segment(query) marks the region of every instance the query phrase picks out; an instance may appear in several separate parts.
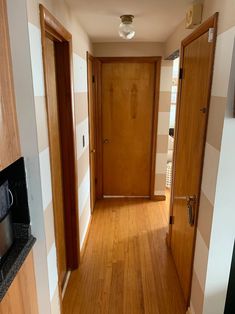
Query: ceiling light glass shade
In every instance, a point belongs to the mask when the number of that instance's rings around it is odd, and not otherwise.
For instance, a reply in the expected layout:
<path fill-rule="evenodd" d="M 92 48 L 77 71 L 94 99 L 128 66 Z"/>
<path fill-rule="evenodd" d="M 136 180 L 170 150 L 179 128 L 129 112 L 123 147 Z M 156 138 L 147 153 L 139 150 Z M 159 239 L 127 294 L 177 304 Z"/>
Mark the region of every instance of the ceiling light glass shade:
<path fill-rule="evenodd" d="M 135 35 L 135 31 L 133 27 L 132 23 L 134 16 L 132 15 L 124 15 L 120 17 L 122 21 L 120 25 L 119 26 L 119 35 L 124 39 L 128 40 L 132 39 Z"/>

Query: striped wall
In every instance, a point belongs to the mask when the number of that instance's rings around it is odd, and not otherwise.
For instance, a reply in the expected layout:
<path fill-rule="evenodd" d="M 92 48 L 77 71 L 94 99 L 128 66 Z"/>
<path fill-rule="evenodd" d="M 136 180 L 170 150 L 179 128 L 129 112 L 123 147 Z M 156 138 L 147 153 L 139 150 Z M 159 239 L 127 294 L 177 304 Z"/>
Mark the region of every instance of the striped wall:
<path fill-rule="evenodd" d="M 49 295 L 51 304 L 54 304 L 55 308 L 53 312 L 57 313 L 59 309 L 59 303 L 57 281 L 58 283 L 57 264 L 55 243 L 53 209 L 52 198 L 51 176 L 50 163 L 50 158 L 49 147 L 48 132 L 46 110 L 43 67 L 41 40 L 41 34 L 39 26 L 29 23 L 28 25 L 30 45 L 32 70 L 35 105 L 36 120 L 38 143 L 39 157 L 41 181 L 42 199 L 44 214 L 44 222 L 46 239 L 47 255 L 48 280 L 49 288 Z"/>
<path fill-rule="evenodd" d="M 211 313 L 216 314 L 223 313 L 231 260 L 234 236 L 223 240 L 226 234 L 231 227 L 230 220 L 235 218 L 230 209 L 231 205 L 225 205 L 228 201 L 221 196 L 220 181 L 222 180 L 225 185 L 221 188 L 231 190 L 230 186 L 234 185 L 234 180 L 228 184 L 230 170 L 225 165 L 220 175 L 224 178 L 220 179 L 218 172 L 222 162 L 221 159 L 225 153 L 222 142 L 225 123 L 225 112 L 231 104 L 228 100 L 229 84 L 235 36 L 235 27 L 234 27 L 218 35 L 215 59 L 215 63 L 211 102 L 205 156 L 201 194 L 195 256 L 193 278 L 191 304 L 191 311 L 196 314 L 205 313 Z M 228 165 L 230 153 L 232 159 L 233 150 L 231 146 L 230 152 L 226 152 L 228 158 Z M 234 132 L 235 121 L 231 121 L 233 125 Z M 224 203 L 220 202 L 222 198 Z M 217 226 L 217 232 L 214 231 Z M 228 250 L 230 244 L 230 252 Z M 233 188 L 233 195 L 235 191 Z"/>
<path fill-rule="evenodd" d="M 233 246 L 234 242 L 234 203 L 233 196 L 235 193 L 235 188 L 234 175 L 235 171 L 234 166 L 235 153 L 233 144 L 235 131 L 235 122 L 234 117 L 232 120 L 233 112 L 235 77 L 234 45 L 235 33 L 235 2 L 232 0 L 221 1 L 217 0 L 204 0 L 203 20 L 205 20 L 216 12 L 219 12 L 218 33 L 210 108 L 205 154 L 198 222 L 196 241 L 195 257 L 193 269 L 192 291 L 191 295 L 190 310 L 190 314 L 220 314 L 224 312 L 224 307 Z M 193 30 L 185 30 L 184 20 L 166 42 L 166 55 L 168 56 L 176 50 L 180 48 L 180 42 Z"/>
<path fill-rule="evenodd" d="M 168 152 L 168 139 L 169 129 L 170 115 L 171 97 L 172 81 L 173 61 L 162 60 L 161 69 L 160 85 L 159 106 L 158 118 L 157 141 L 156 157 L 155 174 L 155 195 L 160 196 L 165 195 L 166 181 L 167 154 Z"/>
<path fill-rule="evenodd" d="M 44 215 L 44 223 L 46 240 L 47 260 L 49 295 L 51 306 L 47 313 L 60 313 L 58 284 L 57 261 L 54 227 L 54 225 L 50 163 L 50 157 L 47 122 L 44 83 L 44 78 L 41 41 L 41 30 L 40 32 L 38 1 L 28 0 L 28 28 L 30 45 L 34 95 L 39 157 L 40 167 L 41 183 L 42 199 Z M 74 46 L 73 56 L 74 94 L 76 130 L 78 177 L 78 192 L 79 214 L 80 247 L 82 247 L 90 218 L 90 183 L 89 160 L 89 145 L 87 95 L 87 74 L 86 51 L 90 50 L 90 45 L 88 37 L 81 30 L 71 18 L 70 13 L 62 0 L 59 5 L 53 1 L 45 1 L 45 5 L 68 29 L 73 34 L 73 48 Z M 79 48 L 77 41 L 80 41 L 81 45 Z M 83 147 L 83 136 L 85 140 L 85 144 Z"/>

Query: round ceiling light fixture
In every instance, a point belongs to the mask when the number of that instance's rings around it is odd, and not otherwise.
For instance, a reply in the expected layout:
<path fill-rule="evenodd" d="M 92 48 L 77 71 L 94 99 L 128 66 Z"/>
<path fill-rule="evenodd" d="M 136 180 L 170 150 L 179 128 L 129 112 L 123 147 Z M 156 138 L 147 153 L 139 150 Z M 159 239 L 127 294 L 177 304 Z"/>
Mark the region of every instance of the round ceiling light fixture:
<path fill-rule="evenodd" d="M 122 15 L 121 17 L 120 15 L 121 23 L 119 26 L 119 35 L 124 39 L 128 40 L 132 39 L 135 35 L 135 31 L 132 24 L 134 16 L 132 15 Z"/>

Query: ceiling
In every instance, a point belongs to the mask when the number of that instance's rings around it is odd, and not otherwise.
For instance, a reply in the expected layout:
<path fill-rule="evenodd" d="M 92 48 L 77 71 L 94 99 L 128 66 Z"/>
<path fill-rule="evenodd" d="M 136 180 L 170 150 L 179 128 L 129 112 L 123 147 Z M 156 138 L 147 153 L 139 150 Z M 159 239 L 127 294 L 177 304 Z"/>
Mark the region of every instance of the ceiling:
<path fill-rule="evenodd" d="M 177 25 L 183 20 L 187 9 L 193 1 L 191 0 L 109 0 L 66 0 L 69 5 L 77 15 L 80 23 L 86 31 L 93 42 L 110 42 L 125 41 L 118 36 L 118 27 L 120 23 L 120 15 L 125 14 L 132 14 L 135 16 L 133 24 L 136 31 L 135 41 L 164 42 L 174 30 Z"/>

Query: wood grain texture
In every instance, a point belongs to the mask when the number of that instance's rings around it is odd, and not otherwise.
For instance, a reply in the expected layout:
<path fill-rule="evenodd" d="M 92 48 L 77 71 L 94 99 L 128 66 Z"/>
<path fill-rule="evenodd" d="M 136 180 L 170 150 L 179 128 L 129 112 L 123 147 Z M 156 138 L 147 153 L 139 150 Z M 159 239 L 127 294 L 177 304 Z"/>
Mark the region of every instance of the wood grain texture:
<path fill-rule="evenodd" d="M 182 42 L 181 57 L 181 67 L 183 70 L 183 76 L 181 80 L 177 105 L 177 120 L 174 162 L 171 209 L 171 213 L 174 217 L 174 223 L 170 227 L 170 242 L 172 252 L 184 294 L 185 300 L 189 306 L 195 243 L 199 203 L 206 136 L 211 90 L 212 75 L 214 58 L 214 51 L 216 39 L 216 27 L 217 15 L 207 21 L 197 30 Z M 196 202 L 193 207 L 194 213 L 194 225 L 190 225 L 188 219 L 187 200 L 174 199 L 177 197 L 192 196 L 196 195 Z M 215 36 L 213 42 L 208 42 L 208 32 L 210 27 L 215 27 Z"/>
<path fill-rule="evenodd" d="M 64 314 L 97 314 L 101 313 L 118 314 L 185 314 L 186 309 L 177 275 L 171 255 L 166 245 L 165 240 L 168 222 L 168 206 L 166 202 L 159 203 L 143 200 L 125 200 L 110 199 L 97 202 L 90 228 L 88 240 L 79 270 L 72 272 L 63 303 Z"/>
<path fill-rule="evenodd" d="M 150 196 L 150 189 L 152 150 L 152 126 L 154 107 L 155 73 L 155 63 L 121 62 L 110 63 L 102 63 L 102 131 L 103 153 L 103 195 L 126 196 Z"/>
<path fill-rule="evenodd" d="M 57 133 L 55 143 L 60 144 L 60 157 L 62 166 L 58 173 L 54 173 L 55 178 L 53 178 L 52 182 L 57 180 L 56 176 L 62 173 L 62 192 L 63 202 L 64 213 L 58 221 L 55 217 L 55 229 L 60 229 L 61 225 L 57 227 L 57 223 L 62 218 L 65 228 L 65 238 L 62 242 L 66 242 L 66 264 L 67 269 L 76 269 L 79 263 L 80 255 L 79 227 L 78 214 L 78 181 L 77 168 L 76 145 L 76 130 L 75 115 L 73 93 L 73 84 L 72 43 L 72 36 L 63 26 L 44 6 L 40 4 L 40 13 L 42 40 L 42 46 L 44 70 L 47 110 L 48 111 L 50 99 L 52 92 L 50 89 L 51 77 L 51 65 L 48 61 L 46 41 L 50 40 L 53 42 L 54 50 L 54 65 L 56 69 L 54 77 L 56 84 L 57 107 L 56 111 L 58 115 L 56 119 L 58 123 Z M 57 251 L 60 244 L 57 236 L 57 232 L 55 231 Z M 58 211 L 54 208 L 54 216 L 58 216 Z M 48 115 L 48 124 L 53 127 L 53 123 L 51 123 Z M 50 137 L 50 146 L 54 145 L 51 141 Z M 59 280 L 61 284 L 64 280 Z M 53 114 L 50 118 L 53 120 Z M 59 289 L 60 294 L 61 296 L 61 289 Z M 50 162 L 53 163 L 53 158 Z M 54 148 L 50 147 L 50 150 Z"/>
<path fill-rule="evenodd" d="M 89 147 L 90 151 L 89 151 L 90 173 L 90 187 L 91 211 L 93 212 L 96 200 L 96 156 L 97 152 L 96 143 L 96 122 L 95 115 L 96 117 L 95 102 L 95 81 L 93 80 L 94 76 L 94 59 L 91 55 L 87 53 L 87 61 L 88 83 L 88 104 L 89 126 Z"/>
<path fill-rule="evenodd" d="M 48 125 L 49 135 L 50 151 L 51 167 L 52 181 L 53 201 L 55 225 L 55 229 L 57 241 L 57 254 L 58 264 L 59 282 L 62 288 L 65 279 L 67 271 L 66 250 L 65 233 L 64 212 L 63 189 L 62 164 L 60 134 L 60 126 L 58 106 L 57 95 L 56 75 L 55 56 L 54 42 L 47 37 L 45 46 L 47 59 L 46 58 L 47 66 L 46 70 L 47 72 L 47 103 Z"/>
<path fill-rule="evenodd" d="M 0 0 L 0 68 L 0 132 L 1 136 L 0 149 L 0 170 L 2 170 L 11 164 L 18 159 L 21 155 L 16 112 L 12 69 L 12 65 L 10 47 L 8 24 L 6 2 L 5 0 Z"/>
<path fill-rule="evenodd" d="M 38 314 L 38 308 L 37 299 L 35 277 L 34 272 L 33 253 L 31 252 L 26 259 L 22 266 L 11 285 L 7 293 L 3 299 L 0 304 L 0 314 Z"/>

